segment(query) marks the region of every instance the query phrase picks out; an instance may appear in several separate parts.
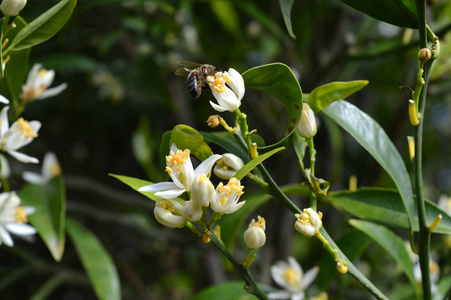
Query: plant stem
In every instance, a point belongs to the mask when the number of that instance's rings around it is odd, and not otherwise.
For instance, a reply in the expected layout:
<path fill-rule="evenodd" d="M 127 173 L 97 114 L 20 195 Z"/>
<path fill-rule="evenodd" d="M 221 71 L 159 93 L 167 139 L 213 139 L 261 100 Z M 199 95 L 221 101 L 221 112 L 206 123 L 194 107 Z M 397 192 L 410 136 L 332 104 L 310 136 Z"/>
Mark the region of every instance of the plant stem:
<path fill-rule="evenodd" d="M 267 296 L 260 288 L 254 280 L 251 275 L 248 269 L 243 267 L 232 255 L 227 249 L 222 241 L 217 237 L 213 231 L 211 231 L 211 241 L 218 249 L 234 266 L 241 274 L 244 279 L 246 283 L 245 290 L 254 295 L 259 299 L 270 300 Z"/>
<path fill-rule="evenodd" d="M 311 173 L 312 177 L 315 177 L 315 169 L 316 155 L 316 151 L 314 147 L 314 145 L 313 138 L 310 138 L 306 139 L 309 149 L 310 161 L 310 165 Z M 317 197 L 311 188 L 310 193 L 310 206 L 313 210 L 317 211 Z"/>

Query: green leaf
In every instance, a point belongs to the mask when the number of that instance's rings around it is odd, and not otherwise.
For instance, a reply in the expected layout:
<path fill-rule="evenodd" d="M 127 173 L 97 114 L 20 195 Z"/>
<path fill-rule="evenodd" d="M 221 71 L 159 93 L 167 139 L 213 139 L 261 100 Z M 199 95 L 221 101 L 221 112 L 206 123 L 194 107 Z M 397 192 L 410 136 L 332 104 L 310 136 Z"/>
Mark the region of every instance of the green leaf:
<path fill-rule="evenodd" d="M 240 21 L 235 9 L 230 1 L 211 1 L 210 4 L 213 12 L 220 23 L 221 23 L 222 27 L 232 34 L 238 34 L 241 28 Z"/>
<path fill-rule="evenodd" d="M 344 234 L 337 240 L 337 244 L 341 250 L 346 254 L 349 260 L 353 261 L 360 257 L 370 244 L 372 240 L 366 235 L 355 229 L 349 231 Z M 333 260 L 331 256 L 326 254 L 327 255 L 323 255 L 319 264 L 319 271 L 316 282 L 320 290 L 326 289 L 329 284 L 334 278 L 340 274 L 336 268 Z"/>
<path fill-rule="evenodd" d="M 289 122 L 285 138 L 281 141 L 279 143 L 261 148 L 263 152 L 268 149 L 272 150 L 276 147 L 278 147 L 286 140 L 287 140 L 298 124 L 302 113 L 302 90 L 296 78 L 289 67 L 287 65 L 280 63 L 274 63 L 253 68 L 248 70 L 242 74 L 247 89 L 254 89 L 261 90 L 271 95 L 280 101 L 285 107 L 288 113 L 288 118 Z"/>
<path fill-rule="evenodd" d="M 19 193 L 23 205 L 32 206 L 37 210 L 28 217 L 30 223 L 35 227 L 56 261 L 59 261 L 63 255 L 65 243 L 65 225 L 66 205 L 65 184 L 62 176 L 57 176 L 52 179 L 46 184 L 42 186 L 32 184 L 28 184 L 21 189 Z"/>
<path fill-rule="evenodd" d="M 281 147 L 265 153 L 253 159 L 245 165 L 236 173 L 234 177 L 239 180 L 241 180 L 258 165 L 271 156 L 285 149 L 284 147 Z"/>
<path fill-rule="evenodd" d="M 68 218 L 66 221 L 66 226 L 67 232 L 73 243 L 90 280 L 92 284 L 97 297 L 101 300 L 110 300 L 121 299 L 121 290 L 119 278 L 116 268 L 111 257 L 94 234 L 85 228 L 75 220 Z"/>
<path fill-rule="evenodd" d="M 229 281 L 229 282 L 212 286 L 205 289 L 190 299 L 193 300 L 235 300 L 239 299 L 242 300 L 253 300 L 258 298 L 246 292 L 244 288 L 245 282 L 239 281 Z"/>
<path fill-rule="evenodd" d="M 293 32 L 292 28 L 291 17 L 291 10 L 294 0 L 279 0 L 282 13 L 285 24 L 290 36 L 294 39 L 296 39 L 296 37 Z"/>
<path fill-rule="evenodd" d="M 17 107 L 19 103 L 19 96 L 22 91 L 22 86 L 25 82 L 27 76 L 28 70 L 28 66 L 30 51 L 30 49 L 26 49 L 19 51 L 10 53 L 8 56 L 10 57 L 4 72 L 5 77 L 0 81 L 0 94 L 11 100 L 13 107 Z M 13 40 L 19 31 L 25 27 L 27 23 L 18 15 L 13 22 L 17 25 L 15 29 L 9 31 L 6 35 L 5 39 Z"/>
<path fill-rule="evenodd" d="M 298 157 L 299 162 L 303 167 L 303 160 L 305 156 L 305 151 L 308 145 L 308 144 L 305 139 L 300 136 L 299 134 L 295 133 L 293 137 L 293 145 L 296 153 Z"/>
<path fill-rule="evenodd" d="M 438 284 L 438 292 L 435 292 L 437 293 L 433 295 L 433 300 L 445 300 L 447 295 L 448 296 L 449 296 L 451 292 L 451 275 L 441 278 Z"/>
<path fill-rule="evenodd" d="M 202 135 L 198 131 L 191 127 L 186 125 L 178 125 L 173 128 L 171 135 L 170 144 L 171 146 L 174 142 L 178 149 L 184 150 L 185 149 L 189 149 L 191 154 L 201 161 L 205 160 L 212 155 L 214 154 L 208 145 L 203 139 Z"/>
<path fill-rule="evenodd" d="M 372 188 L 361 188 L 354 192 L 345 191 L 328 193 L 327 201 L 331 201 L 334 206 L 351 214 L 356 217 L 367 220 L 378 222 L 397 227 L 408 228 L 409 224 L 399 193 L 395 190 Z M 451 216 L 431 202 L 426 200 L 425 202 L 426 214 L 426 223 L 431 224 L 440 213 L 443 218 L 433 233 L 451 234 Z M 413 222 L 413 230 L 419 231 L 418 222 L 417 209 L 415 206 L 413 213 L 414 217 Z"/>
<path fill-rule="evenodd" d="M 239 144 L 232 135 L 228 132 L 199 132 L 204 138 L 207 143 L 213 143 L 221 147 L 227 151 L 227 152 L 232 153 L 238 156 L 246 163 L 250 161 L 250 159 L 247 153 Z"/>
<path fill-rule="evenodd" d="M 402 269 L 407 276 L 410 282 L 418 295 L 417 283 L 414 276 L 413 271 L 413 264 L 410 259 L 409 254 L 402 239 L 395 234 L 384 226 L 375 224 L 374 223 L 353 219 L 355 220 L 349 220 L 349 223 L 356 228 L 360 230 L 369 236 L 375 241 L 391 255 Z"/>
<path fill-rule="evenodd" d="M 410 226 L 412 226 L 415 207 L 413 199 L 412 189 L 410 179 L 401 156 L 381 126 L 369 116 L 355 106 L 345 101 L 341 100 L 333 103 L 323 112 L 333 120 L 350 134 L 369 152 L 391 177 L 395 183 L 401 196 L 407 215 Z"/>
<path fill-rule="evenodd" d="M 368 84 L 368 80 L 356 80 L 358 81 L 340 82 L 332 82 L 318 87 L 313 90 L 310 94 L 308 98 L 307 102 L 313 111 L 317 113 L 323 110 L 335 101 L 344 99 L 363 88 Z"/>
<path fill-rule="evenodd" d="M 76 4 L 77 0 L 62 0 L 50 9 L 34 20 L 19 32 L 6 50 L 12 49 L 15 51 L 32 47 L 45 41 L 52 37 L 63 27 L 70 17 Z"/>
<path fill-rule="evenodd" d="M 138 189 L 144 186 L 150 185 L 154 183 L 148 181 L 132 177 L 125 176 L 121 175 L 112 174 L 110 173 L 109 175 L 119 180 L 129 186 L 136 191 L 137 191 L 142 194 L 154 201 L 159 202 L 157 201 L 161 201 L 161 197 L 155 196 L 154 193 L 148 192 L 144 192 L 138 191 Z"/>
<path fill-rule="evenodd" d="M 401 27 L 418 28 L 417 15 L 415 1 L 409 0 L 340 0 L 343 2 L 356 9 L 376 19 Z"/>

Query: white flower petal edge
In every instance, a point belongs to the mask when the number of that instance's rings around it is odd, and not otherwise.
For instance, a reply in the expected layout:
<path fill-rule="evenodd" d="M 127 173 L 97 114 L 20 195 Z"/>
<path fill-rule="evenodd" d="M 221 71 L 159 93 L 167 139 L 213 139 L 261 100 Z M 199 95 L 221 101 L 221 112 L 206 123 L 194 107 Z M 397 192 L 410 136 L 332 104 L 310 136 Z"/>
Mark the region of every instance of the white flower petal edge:
<path fill-rule="evenodd" d="M 2 95 L 0 95 L 0 102 L 5 104 L 9 104 L 9 100 L 7 98 Z"/>
<path fill-rule="evenodd" d="M 38 159 L 19 152 L 10 150 L 11 151 L 7 151 L 9 154 L 18 160 L 24 163 L 31 163 L 38 164 L 39 162 L 39 160 Z"/>
<path fill-rule="evenodd" d="M 64 90 L 66 89 L 68 85 L 65 83 L 62 84 L 56 87 L 45 90 L 45 91 L 41 94 L 42 95 L 35 100 L 40 100 L 58 95 L 59 94 Z"/>

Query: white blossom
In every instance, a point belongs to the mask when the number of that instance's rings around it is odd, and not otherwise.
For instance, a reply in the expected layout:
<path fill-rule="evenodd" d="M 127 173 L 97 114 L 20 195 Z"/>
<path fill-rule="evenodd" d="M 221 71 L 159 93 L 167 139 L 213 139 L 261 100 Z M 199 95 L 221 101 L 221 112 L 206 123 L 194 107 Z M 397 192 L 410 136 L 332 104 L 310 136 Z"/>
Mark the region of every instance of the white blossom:
<path fill-rule="evenodd" d="M 297 220 L 295 224 L 295 227 L 297 231 L 308 237 L 313 236 L 318 233 L 322 225 L 322 223 L 321 219 L 316 211 L 311 208 L 308 208 L 303 210 L 304 211 L 300 214 L 296 214 Z"/>
<path fill-rule="evenodd" d="M 31 102 L 35 100 L 39 100 L 54 96 L 60 94 L 67 86 L 66 82 L 54 88 L 48 88 L 52 83 L 54 79 L 55 74 L 54 70 L 47 70 L 43 68 L 41 64 L 35 64 L 30 71 L 27 78 L 25 85 L 22 86 L 22 92 L 20 95 L 21 99 L 26 102 Z"/>
<path fill-rule="evenodd" d="M 255 219 L 252 219 L 251 223 L 250 223 L 248 228 L 244 233 L 244 240 L 247 247 L 251 249 L 256 250 L 264 245 L 266 241 L 265 229 L 266 227 L 265 219 L 259 216 L 258 217 L 258 221 L 255 221 Z"/>
<path fill-rule="evenodd" d="M 234 69 L 230 68 L 227 72 L 218 72 L 213 76 L 208 76 L 207 79 L 211 88 L 213 95 L 219 104 L 216 104 L 210 101 L 211 106 L 217 111 L 221 112 L 228 111 L 232 112 L 238 108 L 241 104 L 241 99 L 243 98 L 245 91 L 244 81 L 241 75 Z"/>
<path fill-rule="evenodd" d="M 222 179 L 229 179 L 235 176 L 235 175 L 244 165 L 243 161 L 237 156 L 231 153 L 227 153 L 222 155 L 222 158 L 217 161 L 215 166 L 213 170 L 216 176 L 217 176 Z"/>
<path fill-rule="evenodd" d="M 185 226 L 186 221 L 185 217 L 183 213 L 183 206 L 175 200 L 171 199 L 163 199 L 162 201 L 156 202 L 154 211 L 154 215 L 156 219 L 159 223 L 168 227 L 175 228 L 181 228 Z"/>
<path fill-rule="evenodd" d="M 183 207 L 183 214 L 188 221 L 192 222 L 196 222 L 200 220 L 203 214 L 203 212 L 202 207 L 198 205 L 192 200 L 184 202 Z"/>
<path fill-rule="evenodd" d="M 53 178 L 61 174 L 61 168 L 56 156 L 53 152 L 47 152 L 44 157 L 41 174 L 36 173 L 27 171 L 23 172 L 22 176 L 24 180 L 30 183 L 40 185 L 44 185 L 48 182 Z"/>
<path fill-rule="evenodd" d="M 216 189 L 217 195 L 211 201 L 211 208 L 214 212 L 222 214 L 230 214 L 237 211 L 239 209 L 244 205 L 245 201 L 238 202 L 240 197 L 243 193 L 242 191 L 244 187 L 240 185 L 240 181 L 235 178 L 231 178 L 228 183 L 225 187 L 222 182 L 218 185 Z"/>

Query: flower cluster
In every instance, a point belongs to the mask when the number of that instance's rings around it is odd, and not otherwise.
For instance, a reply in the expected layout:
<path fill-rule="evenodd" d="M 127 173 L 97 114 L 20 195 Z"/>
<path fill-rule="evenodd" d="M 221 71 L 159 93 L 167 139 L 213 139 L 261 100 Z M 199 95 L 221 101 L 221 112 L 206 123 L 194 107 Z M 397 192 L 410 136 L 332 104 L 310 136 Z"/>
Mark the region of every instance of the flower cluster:
<path fill-rule="evenodd" d="M 205 212 L 204 208 L 209 207 L 216 213 L 220 215 L 233 213 L 239 209 L 244 205 L 245 201 L 239 202 L 239 198 L 243 193 L 243 186 L 240 185 L 240 181 L 232 177 L 225 186 L 221 181 L 216 188 L 209 179 L 213 166 L 221 157 L 221 155 L 213 155 L 206 159 L 195 170 L 192 164 L 189 150 L 180 150 L 174 143 L 171 147 L 170 153 L 166 158 L 166 170 L 173 182 L 163 182 L 141 187 L 138 191 L 145 192 L 151 192 L 164 199 L 162 201 L 156 202 L 154 214 L 158 222 L 166 226 L 174 228 L 179 228 L 184 227 L 187 221 L 192 222 L 196 222 L 201 219 Z M 177 202 L 176 198 L 186 192 L 190 195 L 190 200 Z"/>
<path fill-rule="evenodd" d="M 320 215 L 314 210 L 312 208 L 308 208 L 303 210 L 304 211 L 300 214 L 296 214 L 297 222 L 296 220 L 295 227 L 297 231 L 298 231 L 304 235 L 310 237 L 315 235 L 319 233 L 320 228 L 322 227 L 322 223 Z"/>

